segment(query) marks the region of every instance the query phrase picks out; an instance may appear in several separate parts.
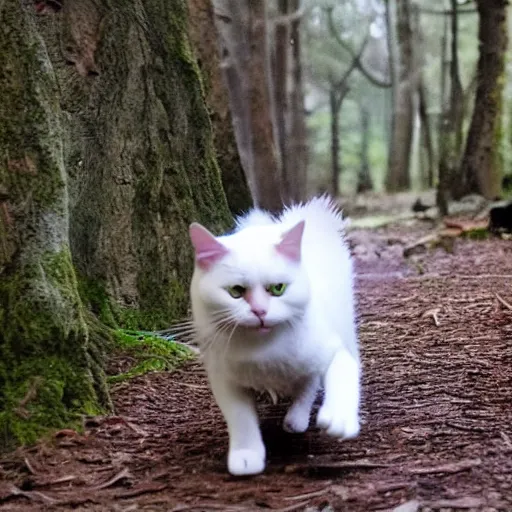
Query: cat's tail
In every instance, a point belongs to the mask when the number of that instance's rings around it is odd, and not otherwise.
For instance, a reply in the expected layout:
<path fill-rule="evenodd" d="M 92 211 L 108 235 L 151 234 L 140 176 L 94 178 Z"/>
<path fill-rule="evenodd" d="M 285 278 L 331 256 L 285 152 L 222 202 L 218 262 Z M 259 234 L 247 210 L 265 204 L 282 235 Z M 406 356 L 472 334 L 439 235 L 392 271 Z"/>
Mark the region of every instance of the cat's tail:
<path fill-rule="evenodd" d="M 316 230 L 332 232 L 333 233 L 338 232 L 341 236 L 344 235 L 348 222 L 343 216 L 341 210 L 333 198 L 326 194 L 311 199 L 305 203 L 293 206 L 286 209 L 280 217 L 280 221 L 288 225 L 297 223 L 302 220 L 306 220 L 306 225 Z"/>
<path fill-rule="evenodd" d="M 273 225 L 275 221 L 271 214 L 263 210 L 256 208 L 249 210 L 246 214 L 241 216 L 236 219 L 236 231 L 239 231 L 248 227 L 264 226 Z"/>

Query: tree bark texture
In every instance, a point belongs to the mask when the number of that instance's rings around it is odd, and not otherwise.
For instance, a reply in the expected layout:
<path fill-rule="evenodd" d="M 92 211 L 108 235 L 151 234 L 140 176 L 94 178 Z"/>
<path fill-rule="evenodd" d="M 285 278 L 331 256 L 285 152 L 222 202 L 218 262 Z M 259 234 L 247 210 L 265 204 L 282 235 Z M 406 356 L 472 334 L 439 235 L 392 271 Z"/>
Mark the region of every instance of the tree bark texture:
<path fill-rule="evenodd" d="M 386 188 L 392 192 L 409 189 L 410 184 L 410 177 L 409 173 L 414 117 L 413 96 L 417 83 L 417 72 L 414 68 L 414 61 L 413 40 L 411 24 L 411 8 L 409 0 L 404 0 L 396 3 L 396 15 L 399 62 L 399 69 L 394 97 L 392 132 L 392 139 L 388 172 L 386 179 Z"/>
<path fill-rule="evenodd" d="M 274 142 L 273 106 L 274 102 L 273 95 L 269 86 L 271 78 L 265 0 L 213 0 L 216 27 L 219 35 L 221 58 L 229 93 L 230 104 L 241 161 L 244 168 L 255 205 L 271 211 L 279 211 L 282 205 L 279 151 Z"/>
<path fill-rule="evenodd" d="M 477 0 L 477 6 L 479 17 L 479 35 L 480 47 L 478 65 L 478 81 L 474 108 L 461 167 L 462 182 L 461 187 L 464 193 L 479 193 L 491 200 L 501 195 L 501 179 L 503 171 L 503 157 L 501 151 L 503 132 L 502 122 L 503 92 L 505 81 L 506 50 L 508 45 L 507 22 L 507 0 Z"/>
<path fill-rule="evenodd" d="M 0 451 L 16 443 L 34 442 L 46 427 L 59 427 L 74 421 L 78 424 L 80 414 L 96 414 L 109 403 L 101 361 L 101 349 L 93 342 L 78 291 L 78 287 L 70 253 L 67 179 L 64 165 L 59 91 L 49 56 L 35 24 L 31 5 L 25 6 L 18 0 L 6 0 L 0 4 L 0 171 Z"/>
<path fill-rule="evenodd" d="M 189 31 L 198 60 L 206 95 L 206 101 L 210 111 L 210 118 L 212 123 L 216 155 L 221 172 L 222 182 L 230 210 L 234 216 L 240 214 L 252 206 L 252 199 L 238 152 L 229 105 L 228 93 L 220 65 L 220 59 L 216 34 L 214 26 L 214 19 L 213 6 L 210 0 L 188 0 L 189 12 Z"/>
<path fill-rule="evenodd" d="M 70 177 L 71 203 L 71 246 L 73 259 L 80 273 L 82 294 L 104 322 L 135 328 L 153 329 L 163 327 L 183 316 L 188 309 L 188 281 L 192 272 L 193 258 L 187 235 L 189 222 L 199 221 L 220 232 L 231 222 L 216 160 L 211 127 L 196 60 L 188 39 L 186 1 L 151 0 L 127 2 L 123 0 L 69 0 L 63 3 L 60 24 L 42 19 L 58 65 L 60 84 L 64 94 L 62 102 L 68 135 L 66 142 L 66 163 Z M 61 50 L 79 57 L 65 60 L 72 66 L 65 66 Z M 89 69 L 93 63 L 95 73 L 82 73 L 81 69 Z M 60 33 L 52 33 L 52 27 L 60 27 Z"/>

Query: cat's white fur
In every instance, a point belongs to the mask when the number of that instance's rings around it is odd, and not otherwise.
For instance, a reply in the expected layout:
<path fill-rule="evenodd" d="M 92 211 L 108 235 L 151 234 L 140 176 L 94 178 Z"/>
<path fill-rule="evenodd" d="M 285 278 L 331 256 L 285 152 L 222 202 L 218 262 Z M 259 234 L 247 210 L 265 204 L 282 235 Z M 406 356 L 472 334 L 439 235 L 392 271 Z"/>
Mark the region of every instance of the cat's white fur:
<path fill-rule="evenodd" d="M 285 210 L 279 217 L 275 218 L 260 210 L 254 210 L 238 220 L 235 233 L 215 239 L 228 250 L 206 270 L 196 263 L 191 286 L 193 318 L 213 394 L 225 418 L 229 434 L 228 471 L 235 475 L 255 474 L 264 471 L 266 454 L 251 389 L 267 391 L 273 396 L 290 396 L 293 402 L 284 419 L 283 429 L 292 432 L 304 432 L 308 427 L 311 409 L 319 388 L 324 385 L 325 397 L 317 417 L 317 425 L 333 437 L 350 438 L 359 433 L 360 363 L 355 322 L 352 261 L 344 238 L 344 221 L 339 211 L 328 197 L 324 196 Z M 270 296 L 265 322 L 271 331 L 261 332 L 255 328 L 260 322 L 244 299 L 233 299 L 225 288 L 236 285 L 247 287 L 287 282 L 286 292 L 280 297 Z M 275 250 L 285 233 L 304 220 L 300 261 L 292 261 Z"/>

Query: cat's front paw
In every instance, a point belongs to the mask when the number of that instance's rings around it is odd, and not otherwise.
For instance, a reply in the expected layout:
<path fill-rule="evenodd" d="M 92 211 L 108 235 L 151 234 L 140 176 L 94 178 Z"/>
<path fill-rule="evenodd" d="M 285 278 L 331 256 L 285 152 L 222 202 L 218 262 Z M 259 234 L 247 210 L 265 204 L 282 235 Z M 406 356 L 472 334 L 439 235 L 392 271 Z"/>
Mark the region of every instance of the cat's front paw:
<path fill-rule="evenodd" d="M 296 408 L 292 407 L 287 413 L 284 419 L 283 428 L 286 432 L 291 433 L 302 433 L 306 431 L 309 425 L 309 418 L 310 414 L 309 407 L 306 411 L 300 408 Z"/>
<path fill-rule="evenodd" d="M 265 465 L 265 454 L 260 451 L 248 449 L 238 449 L 230 452 L 228 456 L 228 469 L 231 474 L 237 476 L 258 474 L 264 471 Z"/>
<path fill-rule="evenodd" d="M 323 405 L 320 409 L 317 416 L 317 426 L 326 431 L 327 434 L 334 437 L 348 439 L 356 437 L 359 433 L 359 420 L 357 411 L 351 411 L 340 409 L 338 410 L 334 408 Z"/>

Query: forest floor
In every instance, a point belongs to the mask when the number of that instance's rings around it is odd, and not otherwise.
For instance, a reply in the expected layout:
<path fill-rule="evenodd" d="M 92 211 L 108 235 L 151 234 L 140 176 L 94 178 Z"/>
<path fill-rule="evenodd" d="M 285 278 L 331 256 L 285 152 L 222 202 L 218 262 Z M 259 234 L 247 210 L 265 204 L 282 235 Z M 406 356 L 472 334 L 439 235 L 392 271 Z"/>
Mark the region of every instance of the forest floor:
<path fill-rule="evenodd" d="M 42 444 L 14 452 L 0 460 L 0 511 L 26 512 L 38 510 L 118 511 L 329 511 L 365 512 L 383 510 L 400 512 L 437 511 L 512 511 L 512 242 L 493 237 L 479 241 L 457 238 L 449 252 L 440 247 L 404 258 L 404 247 L 431 229 L 429 223 L 414 221 L 370 231 L 355 230 L 350 235 L 356 259 L 361 350 L 364 368 L 361 435 L 353 440 L 340 442 L 327 437 L 313 427 L 304 435 L 289 435 L 280 428 L 286 406 L 259 403 L 268 455 L 268 467 L 263 475 L 242 479 L 229 476 L 225 467 L 227 435 L 221 415 L 215 406 L 201 367 L 195 361 L 173 373 L 151 373 L 116 386 L 113 393 L 117 416 L 88 420 L 84 435 L 64 430 Z"/>

